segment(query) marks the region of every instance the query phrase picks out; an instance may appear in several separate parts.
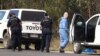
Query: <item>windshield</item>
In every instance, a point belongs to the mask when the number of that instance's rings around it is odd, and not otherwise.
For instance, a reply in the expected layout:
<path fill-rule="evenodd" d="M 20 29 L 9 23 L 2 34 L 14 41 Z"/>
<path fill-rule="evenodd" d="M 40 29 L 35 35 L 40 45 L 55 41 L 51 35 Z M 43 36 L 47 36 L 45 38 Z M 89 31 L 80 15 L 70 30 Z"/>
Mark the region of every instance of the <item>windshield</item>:
<path fill-rule="evenodd" d="M 0 11 L 0 20 L 2 20 L 5 14 L 5 11 Z"/>
<path fill-rule="evenodd" d="M 41 12 L 31 11 L 22 11 L 22 15 L 21 20 L 26 21 L 41 21 L 44 17 L 45 12 Z"/>

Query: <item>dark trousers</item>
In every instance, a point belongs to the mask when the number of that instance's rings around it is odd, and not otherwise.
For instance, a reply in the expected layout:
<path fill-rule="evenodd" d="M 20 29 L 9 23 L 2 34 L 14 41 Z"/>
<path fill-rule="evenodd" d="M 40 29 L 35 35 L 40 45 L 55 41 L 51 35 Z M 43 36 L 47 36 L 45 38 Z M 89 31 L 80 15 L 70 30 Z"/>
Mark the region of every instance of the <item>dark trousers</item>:
<path fill-rule="evenodd" d="M 21 42 L 22 36 L 21 32 L 15 33 L 13 33 L 14 29 L 11 34 L 11 36 L 12 48 L 14 51 L 18 46 L 18 50 L 21 50 Z"/>
<path fill-rule="evenodd" d="M 51 34 L 42 34 L 42 38 L 41 47 L 41 51 L 44 51 L 44 48 L 46 48 L 46 51 L 49 52 L 49 50 L 51 39 L 51 37 L 52 39 Z"/>
<path fill-rule="evenodd" d="M 21 40 L 20 36 L 16 35 L 12 35 L 11 42 L 12 40 L 12 49 L 16 49 L 17 46 L 19 51 L 21 48 Z"/>

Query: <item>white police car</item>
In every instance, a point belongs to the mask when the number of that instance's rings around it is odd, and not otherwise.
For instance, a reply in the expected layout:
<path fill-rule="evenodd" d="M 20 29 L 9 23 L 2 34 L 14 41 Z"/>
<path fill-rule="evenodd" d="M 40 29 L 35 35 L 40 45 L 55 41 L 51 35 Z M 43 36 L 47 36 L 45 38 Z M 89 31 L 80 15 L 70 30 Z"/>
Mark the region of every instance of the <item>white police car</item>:
<path fill-rule="evenodd" d="M 96 14 L 91 17 L 85 22 L 83 17 L 79 14 L 74 14 L 74 15 L 71 22 L 70 27 L 70 42 L 73 43 L 74 51 L 76 53 L 81 53 L 81 51 L 85 48 L 100 48 L 100 14 Z"/>
<path fill-rule="evenodd" d="M 44 18 L 46 11 L 45 10 L 31 9 L 11 9 L 9 10 L 0 10 L 0 39 L 2 40 L 3 38 L 4 47 L 6 48 L 12 43 L 9 42 L 10 38 L 10 33 L 11 33 L 9 29 L 9 33 L 10 32 L 8 36 L 7 32 L 7 28 L 8 16 L 10 13 L 14 13 L 20 20 L 21 18 L 22 24 L 22 36 L 24 37 L 25 41 L 26 42 L 22 41 L 25 43 L 28 43 L 29 41 L 29 45 L 31 43 L 35 43 L 35 49 L 38 50 L 40 49 L 41 35 L 41 30 L 40 21 Z"/>

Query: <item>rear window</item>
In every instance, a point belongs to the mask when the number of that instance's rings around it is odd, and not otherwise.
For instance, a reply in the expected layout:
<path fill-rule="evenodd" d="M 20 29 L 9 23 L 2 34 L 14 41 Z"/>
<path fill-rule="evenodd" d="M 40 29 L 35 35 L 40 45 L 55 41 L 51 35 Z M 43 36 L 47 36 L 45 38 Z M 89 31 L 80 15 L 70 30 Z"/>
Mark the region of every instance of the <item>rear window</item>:
<path fill-rule="evenodd" d="M 5 14 L 5 11 L 0 11 L 0 20 L 2 20 Z"/>
<path fill-rule="evenodd" d="M 41 12 L 29 11 L 22 11 L 22 15 L 21 20 L 26 21 L 41 21 L 44 17 L 45 12 Z"/>

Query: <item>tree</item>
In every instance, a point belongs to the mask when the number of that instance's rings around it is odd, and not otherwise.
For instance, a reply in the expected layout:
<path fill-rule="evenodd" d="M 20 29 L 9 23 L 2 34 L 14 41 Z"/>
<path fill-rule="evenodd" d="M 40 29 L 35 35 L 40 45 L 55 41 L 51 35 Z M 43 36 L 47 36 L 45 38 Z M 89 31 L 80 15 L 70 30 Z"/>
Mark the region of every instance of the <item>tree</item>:
<path fill-rule="evenodd" d="M 96 2 L 99 2 L 96 0 L 0 0 L 0 8 L 3 9 L 18 8 L 30 8 L 39 9 L 43 9 L 47 11 L 49 15 L 55 19 L 56 22 L 57 20 L 58 19 L 62 16 L 65 11 L 69 12 L 69 13 L 71 16 L 72 18 L 73 13 L 79 13 L 86 17 L 86 18 L 90 18 L 89 17 L 97 12 L 95 8 L 96 8 Z"/>

